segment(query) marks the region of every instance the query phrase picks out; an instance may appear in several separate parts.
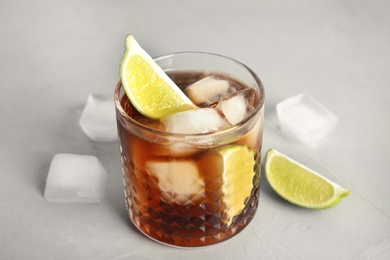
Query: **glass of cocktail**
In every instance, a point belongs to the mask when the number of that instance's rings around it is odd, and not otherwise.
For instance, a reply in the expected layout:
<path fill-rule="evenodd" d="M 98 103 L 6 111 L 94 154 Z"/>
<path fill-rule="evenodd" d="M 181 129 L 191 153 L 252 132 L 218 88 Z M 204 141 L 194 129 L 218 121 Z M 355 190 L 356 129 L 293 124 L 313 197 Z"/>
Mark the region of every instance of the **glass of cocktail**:
<path fill-rule="evenodd" d="M 230 238 L 237 234 L 247 226 L 254 216 L 259 202 L 259 191 L 264 104 L 264 90 L 261 81 L 251 69 L 234 59 L 210 53 L 192 52 L 180 52 L 157 57 L 153 59 L 187 96 L 195 104 L 195 108 L 165 116 L 159 119 L 149 118 L 138 111 L 128 97 L 121 82 L 115 87 L 115 97 L 118 132 L 125 188 L 126 207 L 131 220 L 140 231 L 152 239 L 164 244 L 180 247 L 196 247 L 214 244 Z"/>

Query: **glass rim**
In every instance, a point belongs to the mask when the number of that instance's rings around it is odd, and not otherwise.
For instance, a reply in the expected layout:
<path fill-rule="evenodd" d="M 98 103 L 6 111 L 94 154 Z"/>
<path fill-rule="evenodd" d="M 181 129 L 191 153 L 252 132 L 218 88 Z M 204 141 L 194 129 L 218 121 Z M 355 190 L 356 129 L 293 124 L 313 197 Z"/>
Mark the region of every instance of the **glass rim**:
<path fill-rule="evenodd" d="M 217 57 L 229 60 L 233 62 L 247 70 L 251 75 L 255 81 L 259 91 L 260 96 L 259 100 L 251 113 L 238 123 L 227 128 L 213 131 L 205 133 L 196 133 L 192 134 L 182 133 L 169 132 L 155 128 L 149 127 L 135 120 L 128 115 L 124 110 L 121 104 L 120 94 L 122 88 L 125 96 L 126 94 L 123 88 L 120 79 L 117 84 L 114 91 L 114 99 L 116 108 L 120 113 L 121 116 L 131 124 L 135 125 L 141 129 L 160 136 L 174 136 L 178 138 L 187 139 L 195 139 L 219 135 L 226 135 L 237 131 L 247 125 L 259 112 L 264 106 L 265 101 L 265 97 L 264 88 L 262 83 L 260 79 L 254 71 L 247 66 L 241 62 L 229 57 L 222 55 L 214 53 L 197 51 L 182 51 L 180 52 L 176 52 L 164 54 L 152 57 L 154 61 L 155 61 L 177 55 L 195 54 L 196 55 L 205 55 Z"/>

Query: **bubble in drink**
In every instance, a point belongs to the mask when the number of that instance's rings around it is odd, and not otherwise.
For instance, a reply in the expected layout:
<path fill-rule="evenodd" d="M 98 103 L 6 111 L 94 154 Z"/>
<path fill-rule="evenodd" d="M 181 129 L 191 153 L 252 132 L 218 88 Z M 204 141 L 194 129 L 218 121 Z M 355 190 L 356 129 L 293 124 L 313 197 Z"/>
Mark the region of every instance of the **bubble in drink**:
<path fill-rule="evenodd" d="M 89 94 L 86 104 L 79 121 L 79 124 L 82 129 L 89 138 L 95 141 L 102 142 L 106 142 L 113 141 L 117 140 L 117 132 L 115 116 L 115 108 L 112 96 L 108 96 L 99 94 Z"/>
<path fill-rule="evenodd" d="M 316 100 L 310 96 L 305 94 L 301 94 L 289 98 L 277 104 L 276 108 L 281 128 L 288 136 L 303 144 L 312 145 L 319 141 L 331 131 L 338 122 L 338 118 L 325 107 Z"/>
<path fill-rule="evenodd" d="M 53 157 L 46 182 L 44 196 L 46 200 L 54 202 L 75 202 L 94 203 L 99 202 L 103 199 L 108 176 L 105 170 L 97 158 L 93 156 L 88 156 L 72 154 L 58 154 Z"/>

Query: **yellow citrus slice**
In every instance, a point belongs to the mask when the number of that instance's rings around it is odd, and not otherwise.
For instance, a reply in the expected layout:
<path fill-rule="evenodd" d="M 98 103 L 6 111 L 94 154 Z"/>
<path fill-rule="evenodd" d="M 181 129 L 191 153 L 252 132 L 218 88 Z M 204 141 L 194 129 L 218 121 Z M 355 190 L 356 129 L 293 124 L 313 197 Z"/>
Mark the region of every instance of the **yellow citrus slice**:
<path fill-rule="evenodd" d="M 182 111 L 197 108 L 190 100 L 168 76 L 162 69 L 149 55 L 146 51 L 142 49 L 132 35 L 127 35 L 125 43 L 125 49 L 120 66 L 120 76 L 121 82 L 126 94 L 133 105 L 138 111 L 147 117 L 154 119 L 159 119 L 163 116 Z"/>
<path fill-rule="evenodd" d="M 222 201 L 220 213 L 221 213 L 221 222 L 228 226 L 232 223 L 233 217 L 238 215 L 241 213 L 250 197 L 252 188 L 254 187 L 253 181 L 255 174 L 254 168 L 255 164 L 255 152 L 242 145 L 230 145 L 210 150 L 201 156 L 198 162 L 201 172 L 204 172 L 205 176 L 206 189 L 213 195 L 207 194 L 209 200 Z"/>
<path fill-rule="evenodd" d="M 330 208 L 338 204 L 340 200 L 349 195 L 350 191 L 345 189 L 340 186 L 301 164 L 283 154 L 271 148 L 266 154 L 265 165 L 265 171 L 268 182 L 276 193 L 286 200 L 296 205 L 307 208 L 320 209 Z"/>

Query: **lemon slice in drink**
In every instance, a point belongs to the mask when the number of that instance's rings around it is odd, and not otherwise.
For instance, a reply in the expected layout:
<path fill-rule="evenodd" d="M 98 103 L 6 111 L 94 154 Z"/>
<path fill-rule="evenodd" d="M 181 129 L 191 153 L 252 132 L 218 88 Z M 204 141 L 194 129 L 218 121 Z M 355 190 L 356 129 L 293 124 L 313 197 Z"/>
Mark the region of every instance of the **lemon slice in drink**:
<path fill-rule="evenodd" d="M 210 150 L 201 156 L 198 162 L 199 168 L 204 174 L 207 195 L 209 200 L 222 201 L 220 210 L 221 218 L 221 222 L 228 226 L 232 223 L 233 217 L 238 215 L 241 213 L 250 197 L 253 186 L 253 179 L 255 175 L 254 169 L 255 163 L 255 153 L 245 146 L 239 145 L 230 145 Z"/>
<path fill-rule="evenodd" d="M 146 51 L 142 49 L 132 35 L 127 35 L 125 43 L 125 49 L 120 66 L 120 76 L 121 82 L 126 94 L 133 105 L 138 111 L 147 117 L 154 119 L 158 119 L 162 117 L 173 113 L 197 108 L 190 100 L 166 74 L 162 69 L 149 55 Z"/>
<path fill-rule="evenodd" d="M 265 165 L 265 171 L 267 179 L 274 191 L 286 200 L 296 205 L 303 207 L 317 209 L 323 209 L 332 207 L 338 204 L 340 200 L 349 195 L 350 191 L 343 188 L 310 169 L 297 162 L 283 154 L 271 148 L 266 154 Z"/>

